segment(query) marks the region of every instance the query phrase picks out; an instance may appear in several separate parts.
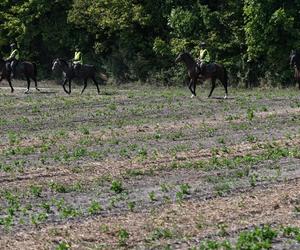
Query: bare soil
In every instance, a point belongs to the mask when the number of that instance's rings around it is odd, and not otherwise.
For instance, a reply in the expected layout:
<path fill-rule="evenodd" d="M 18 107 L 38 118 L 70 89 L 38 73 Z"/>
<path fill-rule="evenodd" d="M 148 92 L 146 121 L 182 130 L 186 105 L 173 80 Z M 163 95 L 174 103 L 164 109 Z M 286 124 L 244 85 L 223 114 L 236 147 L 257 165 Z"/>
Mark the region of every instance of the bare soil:
<path fill-rule="evenodd" d="M 95 86 L 89 85 L 85 95 L 79 95 L 79 86 L 75 88 L 70 96 L 66 95 L 60 86 L 50 82 L 42 82 L 42 92 L 33 91 L 26 96 L 18 86 L 12 94 L 6 86 L 0 89 L 0 249 L 61 249 L 63 244 L 71 249 L 193 249 L 208 240 L 218 241 L 227 240 L 234 243 L 240 233 L 249 231 L 267 224 L 275 229 L 287 227 L 300 227 L 300 94 L 294 89 L 280 89 L 230 90 L 231 98 L 227 100 L 206 98 L 206 90 L 199 88 L 200 96 L 191 100 L 187 89 L 129 85 L 119 86 L 102 86 L 100 95 L 96 95 Z M 272 249 L 300 249 L 299 242 L 280 235 L 272 244 Z M 216 90 L 216 95 L 222 95 L 222 88 Z"/>

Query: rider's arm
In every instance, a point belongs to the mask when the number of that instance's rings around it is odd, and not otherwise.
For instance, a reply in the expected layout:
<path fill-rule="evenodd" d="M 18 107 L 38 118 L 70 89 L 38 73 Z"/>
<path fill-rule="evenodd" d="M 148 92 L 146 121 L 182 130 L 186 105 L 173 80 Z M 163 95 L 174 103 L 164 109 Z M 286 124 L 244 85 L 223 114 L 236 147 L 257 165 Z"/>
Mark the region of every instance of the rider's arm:
<path fill-rule="evenodd" d="M 13 50 L 10 55 L 6 60 L 9 60 L 14 59 L 17 53 L 17 51 L 15 50 Z"/>

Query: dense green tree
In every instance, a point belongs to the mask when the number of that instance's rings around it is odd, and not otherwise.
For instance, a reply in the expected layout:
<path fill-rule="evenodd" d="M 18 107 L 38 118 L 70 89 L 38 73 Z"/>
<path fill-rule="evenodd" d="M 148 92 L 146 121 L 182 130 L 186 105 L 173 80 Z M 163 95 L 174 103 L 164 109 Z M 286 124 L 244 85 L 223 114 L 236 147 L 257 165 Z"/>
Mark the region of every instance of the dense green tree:
<path fill-rule="evenodd" d="M 81 33 L 74 29 L 71 25 L 67 24 L 67 20 L 66 13 L 70 5 L 71 1 L 60 0 L 52 1 L 42 0 L 20 1 L 9 1 L 7 0 L 0 3 L 1 9 L 0 15 L 2 22 L 0 25 L 1 30 L 0 37 L 0 42 L 1 50 L 8 52 L 8 45 L 12 42 L 17 42 L 21 52 L 21 58 L 29 60 L 33 60 L 39 63 L 45 70 L 49 70 L 51 60 L 56 56 L 65 56 L 70 54 L 67 51 L 74 46 L 75 40 L 76 42 L 81 35 Z"/>
<path fill-rule="evenodd" d="M 202 0 L 191 1 L 179 0 L 149 0 L 145 1 L 133 0 L 57 0 L 53 1 L 39 0 L 1 0 L 0 5 L 0 47 L 2 55 L 7 55 L 9 51 L 9 43 L 17 41 L 21 49 L 22 57 L 39 63 L 44 72 L 50 69 L 50 62 L 55 57 L 61 57 L 70 58 L 73 54 L 73 49 L 76 44 L 80 46 L 86 61 L 105 68 L 116 79 L 122 82 L 128 80 L 154 81 L 165 83 L 181 82 L 185 73 L 183 67 L 179 65 L 174 65 L 174 58 L 179 52 L 188 51 L 196 57 L 199 53 L 199 41 L 206 41 L 213 60 L 225 64 L 231 74 L 231 83 L 242 86 L 250 75 L 257 84 L 261 78 L 270 80 L 274 83 L 290 83 L 291 73 L 288 64 L 288 56 L 291 48 L 300 48 L 300 21 L 299 16 L 300 2 L 296 0 L 281 1 L 275 0 L 218 0 L 214 1 Z"/>

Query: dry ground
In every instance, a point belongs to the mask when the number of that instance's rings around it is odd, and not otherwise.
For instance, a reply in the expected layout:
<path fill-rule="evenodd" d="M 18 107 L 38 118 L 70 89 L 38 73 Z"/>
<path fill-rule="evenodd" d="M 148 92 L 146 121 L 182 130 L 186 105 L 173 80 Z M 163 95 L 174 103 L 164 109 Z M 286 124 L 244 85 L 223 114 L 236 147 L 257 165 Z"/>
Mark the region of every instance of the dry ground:
<path fill-rule="evenodd" d="M 206 98 L 208 89 L 198 88 L 199 97 L 190 100 L 188 88 L 125 85 L 117 86 L 102 86 L 101 95 L 97 95 L 94 86 L 89 85 L 84 95 L 79 95 L 81 87 L 76 87 L 70 96 L 66 95 L 61 88 L 50 82 L 43 82 L 41 93 L 34 91 L 27 95 L 23 94 L 24 89 L 19 87 L 12 95 L 1 82 L 0 102 L 0 249 L 221 249 L 225 249 L 224 240 L 238 249 L 252 249 L 239 247 L 241 235 L 267 229 L 277 233 L 270 242 L 272 249 L 300 249 L 300 93 L 295 89 L 266 89 L 244 90 L 230 89 L 230 99 Z M 215 95 L 223 96 L 223 88 L 218 88 Z M 292 229 L 294 233 L 286 233 Z"/>

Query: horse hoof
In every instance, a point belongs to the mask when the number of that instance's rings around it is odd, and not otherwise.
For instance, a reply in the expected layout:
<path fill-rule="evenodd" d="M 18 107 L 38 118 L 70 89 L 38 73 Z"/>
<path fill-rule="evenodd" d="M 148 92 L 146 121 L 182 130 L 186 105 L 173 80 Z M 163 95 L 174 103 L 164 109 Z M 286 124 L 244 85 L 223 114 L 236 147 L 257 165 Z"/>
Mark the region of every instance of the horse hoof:
<path fill-rule="evenodd" d="M 224 99 L 227 99 L 229 97 L 226 95 L 225 94 Z"/>
<path fill-rule="evenodd" d="M 196 96 L 193 94 L 192 93 L 191 98 L 194 98 Z"/>
<path fill-rule="evenodd" d="M 35 89 L 40 92 L 40 89 L 38 88 Z"/>

